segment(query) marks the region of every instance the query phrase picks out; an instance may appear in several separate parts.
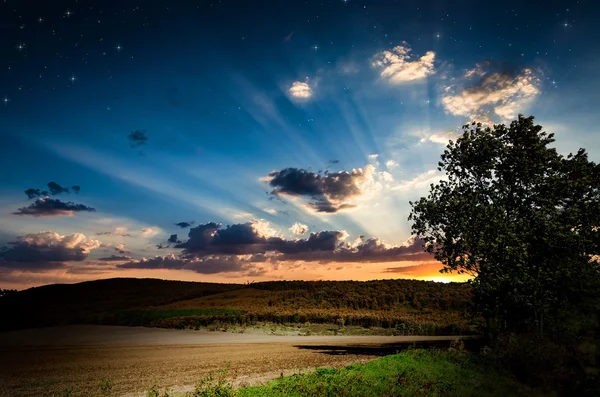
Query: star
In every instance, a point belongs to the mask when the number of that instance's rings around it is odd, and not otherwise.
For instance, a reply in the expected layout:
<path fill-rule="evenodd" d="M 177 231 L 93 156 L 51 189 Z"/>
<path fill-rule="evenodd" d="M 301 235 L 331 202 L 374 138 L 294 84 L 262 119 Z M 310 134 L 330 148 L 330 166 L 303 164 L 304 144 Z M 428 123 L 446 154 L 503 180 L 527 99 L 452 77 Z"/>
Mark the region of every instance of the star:
<path fill-rule="evenodd" d="M 19 43 L 16 48 L 19 50 L 17 51 L 21 51 L 25 48 L 25 44 L 21 43 Z"/>
<path fill-rule="evenodd" d="M 40 17 L 37 19 L 38 23 L 41 23 L 45 20 L 41 17 Z"/>
<path fill-rule="evenodd" d="M 5 96 L 2 101 L 3 101 L 3 102 L 5 106 L 9 104 L 8 103 L 10 102 L 10 99 L 6 96 Z"/>
<path fill-rule="evenodd" d="M 65 13 L 65 14 L 67 18 L 71 16 L 72 15 L 74 14 L 68 9 L 67 9 Z"/>
<path fill-rule="evenodd" d="M 119 52 L 124 48 L 119 44 L 118 43 L 116 47 L 115 47 L 118 52 Z"/>
<path fill-rule="evenodd" d="M 73 74 L 69 79 L 71 82 L 72 83 L 74 84 L 77 79 Z"/>
<path fill-rule="evenodd" d="M 314 45 L 313 49 L 316 51 L 320 48 L 319 47 L 318 45 Z"/>

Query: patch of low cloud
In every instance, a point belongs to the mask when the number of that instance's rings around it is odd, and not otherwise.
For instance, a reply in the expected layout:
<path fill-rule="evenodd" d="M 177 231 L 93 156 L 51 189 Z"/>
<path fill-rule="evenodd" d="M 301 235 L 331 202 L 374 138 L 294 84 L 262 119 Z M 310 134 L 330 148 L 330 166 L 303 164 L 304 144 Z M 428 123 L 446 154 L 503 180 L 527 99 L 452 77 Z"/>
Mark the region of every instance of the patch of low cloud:
<path fill-rule="evenodd" d="M 57 195 L 70 192 L 69 188 L 61 185 L 53 181 L 52 181 L 47 184 L 49 190 L 43 190 L 35 188 L 30 188 L 25 190 L 24 192 L 29 199 L 46 197 L 52 195 Z M 77 185 L 71 187 L 72 191 L 77 194 L 81 192 L 81 187 Z"/>
<path fill-rule="evenodd" d="M 525 68 L 519 71 L 508 70 L 504 65 L 488 62 L 484 62 L 471 69 L 466 71 L 460 83 L 447 86 L 441 102 L 447 112 L 457 116 L 464 116 L 470 119 L 490 123 L 495 117 L 505 121 L 512 120 L 540 94 L 541 81 L 536 72 L 530 68 Z"/>
<path fill-rule="evenodd" d="M 150 238 L 155 236 L 161 232 L 161 230 L 157 227 L 147 227 L 141 229 L 141 233 L 143 237 Z"/>
<path fill-rule="evenodd" d="M 168 240 L 167 239 L 168 243 L 180 243 L 182 242 L 178 239 L 178 235 L 176 234 L 171 234 Z"/>
<path fill-rule="evenodd" d="M 125 261 L 129 261 L 133 260 L 133 258 L 129 256 L 123 255 L 110 255 L 112 256 L 98 258 L 97 260 L 105 262 L 112 262 Z"/>
<path fill-rule="evenodd" d="M 321 264 L 340 263 L 372 263 L 431 260 L 431 255 L 423 251 L 423 240 L 413 238 L 398 246 L 387 244 L 379 239 L 360 236 L 352 242 L 346 242 L 348 235 L 345 231 L 323 231 L 312 233 L 305 239 L 285 239 L 281 237 L 263 237 L 253 223 L 230 225 L 224 228 L 219 224 L 209 223 L 191 229 L 188 241 L 177 246 L 184 249 L 181 255 L 174 254 L 147 259 L 135 260 L 116 266 L 120 268 L 159 269 L 168 269 L 189 270 L 205 274 L 239 272 L 264 271 L 264 265 L 268 264 L 274 267 L 287 264 L 293 266 L 299 262 L 316 262 Z"/>
<path fill-rule="evenodd" d="M 424 143 L 429 142 L 435 143 L 443 145 L 447 145 L 451 139 L 454 141 L 462 135 L 462 132 L 457 131 L 453 130 L 447 130 L 445 131 L 440 131 L 433 133 L 429 133 L 423 134 L 420 140 L 420 143 Z"/>
<path fill-rule="evenodd" d="M 49 216 L 71 216 L 76 212 L 95 212 L 95 209 L 82 204 L 78 204 L 70 201 L 66 202 L 48 197 L 43 197 L 35 200 L 35 202 L 26 207 L 22 207 L 12 214 L 16 215 L 40 217 Z"/>
<path fill-rule="evenodd" d="M 8 247 L 4 247 L 0 252 L 0 267 L 27 269 L 38 269 L 38 270 L 59 268 L 64 267 L 64 262 L 75 261 L 82 261 L 87 258 L 91 251 L 101 246 L 101 242 L 97 240 L 91 239 L 80 233 L 76 233 L 71 235 L 61 235 L 52 231 L 41 232 L 18 237 L 16 241 L 9 242 Z"/>
<path fill-rule="evenodd" d="M 393 160 L 389 160 L 385 163 L 388 170 L 391 170 L 399 166 L 399 163 L 397 161 Z"/>
<path fill-rule="evenodd" d="M 298 99 L 302 99 L 306 100 L 310 98 L 313 93 L 311 88 L 307 82 L 294 81 L 288 91 L 291 97 Z"/>
<path fill-rule="evenodd" d="M 121 254 L 128 254 L 132 252 L 126 248 L 124 244 L 119 244 L 114 247 L 115 251 L 116 251 Z"/>
<path fill-rule="evenodd" d="M 304 224 L 296 222 L 289 229 L 293 234 L 298 236 L 306 234 L 309 230 L 308 226 Z"/>
<path fill-rule="evenodd" d="M 308 199 L 307 208 L 315 212 L 324 213 L 335 213 L 357 207 L 349 201 L 369 193 L 369 191 L 381 189 L 381 173 L 377 173 L 374 166 L 369 164 L 364 169 L 360 168 L 350 171 L 326 172 L 315 172 L 298 168 L 288 168 L 278 171 L 273 171 L 261 180 L 273 188 L 270 194 L 275 197 L 287 196 L 292 197 L 300 197 Z"/>
<path fill-rule="evenodd" d="M 112 231 L 104 232 L 98 232 L 95 234 L 99 236 L 104 235 L 111 235 L 123 237 L 132 237 L 132 236 L 128 231 L 127 227 L 114 227 L 116 228 Z"/>
<path fill-rule="evenodd" d="M 436 169 L 432 169 L 417 176 L 410 180 L 398 182 L 392 189 L 392 190 L 410 193 L 420 189 L 426 188 L 430 186 L 433 182 L 434 184 L 445 178 L 445 175 L 443 175 Z"/>
<path fill-rule="evenodd" d="M 410 47 L 406 42 L 402 42 L 402 44 L 397 46 L 390 50 L 386 50 L 376 54 L 371 66 L 381 69 L 380 75 L 391 83 L 396 84 L 408 83 L 423 79 L 435 73 L 434 60 L 435 62 L 435 52 L 429 51 L 424 55 L 420 57 L 411 57 L 410 52 L 412 51 Z"/>
<path fill-rule="evenodd" d="M 181 222 L 175 223 L 175 225 L 183 229 L 188 228 L 194 225 L 196 223 L 193 221 L 189 221 L 191 222 Z"/>

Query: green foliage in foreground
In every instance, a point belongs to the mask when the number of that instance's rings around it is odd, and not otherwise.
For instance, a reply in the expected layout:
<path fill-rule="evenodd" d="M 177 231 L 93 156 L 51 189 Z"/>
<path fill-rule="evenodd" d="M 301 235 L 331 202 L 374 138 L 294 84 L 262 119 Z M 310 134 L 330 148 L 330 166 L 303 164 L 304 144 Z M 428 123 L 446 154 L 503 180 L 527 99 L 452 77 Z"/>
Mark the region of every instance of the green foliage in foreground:
<path fill-rule="evenodd" d="M 223 372 L 206 378 L 199 382 L 194 392 L 181 395 L 187 397 L 254 397 L 279 396 L 283 397 L 326 396 L 389 396 L 415 396 L 419 395 L 434 396 L 534 396 L 543 395 L 520 384 L 484 358 L 466 352 L 417 349 L 379 359 L 363 364 L 354 364 L 342 369 L 318 369 L 314 372 L 278 378 L 264 385 L 235 389 L 230 382 L 225 379 Z"/>

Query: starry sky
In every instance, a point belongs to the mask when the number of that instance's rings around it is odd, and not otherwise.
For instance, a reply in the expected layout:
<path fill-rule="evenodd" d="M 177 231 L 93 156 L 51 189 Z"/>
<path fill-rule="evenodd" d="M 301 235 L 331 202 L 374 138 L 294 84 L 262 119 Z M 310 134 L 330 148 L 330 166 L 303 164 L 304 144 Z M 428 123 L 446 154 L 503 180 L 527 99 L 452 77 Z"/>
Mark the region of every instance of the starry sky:
<path fill-rule="evenodd" d="M 461 125 L 473 119 L 486 123 L 511 122 L 519 113 L 535 115 L 537 122 L 556 135 L 556 149 L 565 154 L 585 146 L 594 162 L 600 160 L 599 67 L 600 5 L 594 0 L 566 1 L 458 1 L 227 1 L 4 0 L 0 5 L 0 254 L 0 287 L 23 289 L 31 286 L 114 277 L 155 277 L 167 279 L 230 282 L 289 279 L 364 280 L 399 277 L 443 281 L 463 279 L 438 273 L 441 266 L 421 250 L 421 241 L 410 235 L 409 202 L 427 194 L 429 185 L 443 177 L 435 168 L 446 143 L 459 136 Z"/>

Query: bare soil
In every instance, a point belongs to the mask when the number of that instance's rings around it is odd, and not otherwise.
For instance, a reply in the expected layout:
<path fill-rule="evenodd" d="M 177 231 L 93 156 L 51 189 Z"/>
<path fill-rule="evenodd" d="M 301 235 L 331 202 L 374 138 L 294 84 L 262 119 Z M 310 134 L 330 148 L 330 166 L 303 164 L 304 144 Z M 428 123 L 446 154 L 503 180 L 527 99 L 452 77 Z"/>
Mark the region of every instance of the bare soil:
<path fill-rule="evenodd" d="M 229 366 L 235 385 L 250 385 L 264 382 L 283 374 L 308 371 L 318 367 L 342 367 L 352 363 L 369 361 L 382 355 L 391 353 L 412 342 L 441 343 L 445 346 L 456 337 L 382 336 L 281 336 L 127 327 L 101 326 L 68 326 L 0 333 L 0 396 L 64 396 L 67 390 L 71 390 L 74 396 L 100 396 L 100 379 L 110 379 L 113 384 L 111 396 L 144 397 L 144 392 L 155 384 L 161 387 L 169 387 L 176 391 L 188 391 L 203 376 Z"/>

